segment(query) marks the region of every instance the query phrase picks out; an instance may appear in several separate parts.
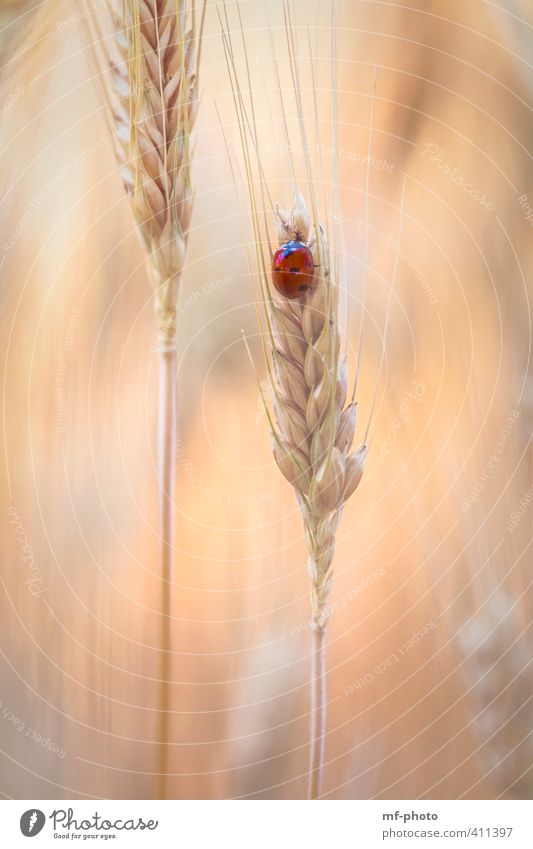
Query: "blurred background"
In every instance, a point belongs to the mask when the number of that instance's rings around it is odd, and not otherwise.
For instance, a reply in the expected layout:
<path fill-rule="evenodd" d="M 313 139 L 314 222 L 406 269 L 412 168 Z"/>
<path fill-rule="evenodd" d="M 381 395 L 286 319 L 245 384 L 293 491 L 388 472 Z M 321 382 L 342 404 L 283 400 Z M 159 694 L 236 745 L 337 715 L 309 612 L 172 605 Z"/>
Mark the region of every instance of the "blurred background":
<path fill-rule="evenodd" d="M 329 5 L 296 1 L 291 8 L 318 195 L 331 198 L 332 160 L 339 162 L 339 210 L 336 219 L 352 371 L 363 289 L 365 228 L 369 250 L 358 437 L 362 439 L 378 370 L 394 259 L 398 264 L 372 447 L 362 483 L 346 509 L 338 536 L 329 638 L 328 728 L 324 791 L 326 798 L 530 798 L 533 791 L 531 579 L 533 385 L 530 372 L 533 199 L 533 17 L 527 0 L 407 0 L 403 3 L 354 0 L 337 2 L 337 141 L 331 129 L 331 26 Z M 0 651 L 0 793 L 6 798 L 149 798 L 154 794 L 159 602 L 155 460 L 157 375 L 154 314 L 145 260 L 119 176 L 86 43 L 84 15 L 70 0 L 0 2 L 0 257 L 2 420 Z M 172 798 L 304 798 L 306 791 L 310 633 L 305 544 L 293 494 L 274 463 L 255 375 L 241 340 L 245 329 L 261 379 L 265 378 L 246 254 L 253 247 L 235 115 L 214 2 L 207 9 L 195 167 L 196 202 L 180 304 L 179 380 L 170 789 Z M 302 171 L 301 140 L 291 100 L 282 4 L 243 0 L 240 7 L 262 147 L 260 157 L 273 194 L 282 206 L 290 203 L 292 188 L 275 68 L 279 69 L 298 172 Z M 374 67 L 379 66 L 369 174 L 369 227 L 365 227 L 366 169 Z M 242 88 L 248 90 L 236 5 L 227 3 Z M 397 244 L 400 192 L 406 176 L 402 245 Z M 99 16 L 105 0 L 90 0 L 89 15 Z M 313 85 L 317 91 L 318 123 L 313 115 Z"/>

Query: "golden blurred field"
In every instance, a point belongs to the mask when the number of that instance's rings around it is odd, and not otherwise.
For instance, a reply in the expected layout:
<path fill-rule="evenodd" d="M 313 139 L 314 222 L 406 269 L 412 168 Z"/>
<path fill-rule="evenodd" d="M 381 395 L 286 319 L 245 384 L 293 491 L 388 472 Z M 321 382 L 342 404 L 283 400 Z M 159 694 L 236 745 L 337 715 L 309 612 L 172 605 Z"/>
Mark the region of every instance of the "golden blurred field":
<path fill-rule="evenodd" d="M 370 184 L 369 275 L 366 336 L 359 407 L 363 430 L 378 369 L 397 229 L 402 176 L 406 176 L 404 231 L 372 447 L 362 484 L 347 507 L 339 532 L 329 640 L 329 704 L 325 798 L 486 798 L 531 796 L 533 787 L 531 530 L 533 391 L 531 361 L 533 15 L 525 0 L 404 0 L 341 0 L 338 4 L 338 165 L 349 340 L 356 346 L 363 272 L 366 157 L 374 66 L 379 65 Z M 154 788 L 159 585 L 158 580 L 155 447 L 157 374 L 154 315 L 143 252 L 117 171 L 78 9 L 69 1 L 11 2 L 0 5 L 1 364 L 2 386 L 0 791 L 5 798 L 151 798 Z M 305 546 L 293 494 L 275 466 L 257 384 L 242 341 L 243 328 L 263 369 L 247 257 L 253 240 L 243 184 L 235 187 L 218 115 L 238 163 L 239 139 L 215 4 L 208 2 L 195 169 L 196 202 L 180 306 L 178 484 L 176 506 L 177 568 L 173 596 L 172 798 L 303 798 L 306 787 L 308 716 L 309 617 Z M 280 119 L 273 49 L 286 87 L 282 6 L 247 0 L 240 4 L 263 145 L 262 162 L 279 203 L 289 203 L 291 184 Z M 328 8 L 296 0 L 293 13 L 306 103 L 311 103 L 307 37 L 314 52 L 324 172 L 320 188 L 330 192 L 330 36 Z"/>

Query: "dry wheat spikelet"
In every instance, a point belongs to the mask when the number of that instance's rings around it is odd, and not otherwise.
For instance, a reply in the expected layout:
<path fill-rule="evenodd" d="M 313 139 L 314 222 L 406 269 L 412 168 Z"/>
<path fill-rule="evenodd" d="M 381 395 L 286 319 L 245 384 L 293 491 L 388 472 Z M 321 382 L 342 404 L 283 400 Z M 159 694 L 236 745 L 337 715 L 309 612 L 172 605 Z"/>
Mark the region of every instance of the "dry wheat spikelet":
<path fill-rule="evenodd" d="M 183 0 L 108 0 L 114 37 L 109 56 L 112 84 L 109 97 L 115 131 L 116 149 L 124 185 L 130 197 L 135 218 L 149 256 L 155 294 L 155 304 L 159 322 L 160 344 L 164 347 L 175 346 L 178 287 L 184 264 L 193 199 L 191 183 L 191 134 L 198 107 L 198 67 L 204 9 L 199 27 L 193 11 L 188 17 Z"/>
<path fill-rule="evenodd" d="M 364 444 L 351 452 L 356 426 L 356 402 L 347 400 L 348 383 L 346 358 L 342 356 L 338 317 L 338 293 L 329 273 L 328 252 L 325 230 L 321 225 L 311 228 L 309 213 L 301 193 L 296 193 L 293 208 L 288 213 L 277 209 L 279 242 L 295 239 L 305 242 L 313 255 L 318 284 L 297 301 L 276 296 L 266 301 L 271 347 L 271 373 L 276 424 L 273 429 L 275 459 L 284 477 L 293 485 L 302 515 L 309 557 L 308 568 L 310 581 L 313 625 L 321 629 L 328 620 L 328 598 L 332 584 L 332 567 L 336 534 L 345 503 L 357 487 L 362 477 L 367 448 Z"/>

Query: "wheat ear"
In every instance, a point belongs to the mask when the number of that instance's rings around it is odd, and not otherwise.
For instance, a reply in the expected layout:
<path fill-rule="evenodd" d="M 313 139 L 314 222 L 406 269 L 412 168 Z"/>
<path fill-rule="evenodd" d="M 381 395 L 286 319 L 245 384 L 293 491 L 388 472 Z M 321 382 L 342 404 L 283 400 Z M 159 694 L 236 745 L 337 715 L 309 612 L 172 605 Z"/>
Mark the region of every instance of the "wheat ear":
<path fill-rule="evenodd" d="M 356 384 L 348 401 L 347 359 L 341 351 L 338 268 L 331 261 L 339 253 L 329 249 L 325 226 L 319 221 L 316 190 L 307 140 L 290 4 L 285 0 L 283 5 L 289 62 L 312 215 L 298 189 L 285 108 L 282 83 L 276 66 L 282 116 L 295 189 L 292 209 L 285 212 L 273 203 L 260 159 L 260 146 L 253 96 L 246 101 L 241 89 L 227 14 L 220 18 L 224 48 L 241 138 L 250 202 L 261 293 L 254 293 L 259 306 L 258 313 L 274 403 L 274 415 L 267 409 L 276 461 L 284 477 L 293 485 L 303 522 L 308 555 L 312 618 L 309 798 L 320 797 L 324 757 L 327 698 L 326 638 L 329 615 L 328 599 L 332 587 L 335 539 L 345 504 L 361 482 L 367 453 L 367 441 L 375 407 L 382 363 L 378 373 L 374 397 L 362 444 L 352 452 L 357 412 L 355 396 L 361 349 L 357 358 Z M 305 283 L 306 292 L 289 300 L 276 292 L 269 275 L 275 249 L 271 244 L 266 208 L 270 204 L 276 216 L 278 245 L 296 242 L 313 255 L 314 273 L 311 284 Z M 332 18 L 332 93 L 336 92 L 335 47 L 336 16 Z M 241 17 L 238 9 L 248 87 L 252 91 L 249 65 Z M 334 210 L 337 214 L 338 177 L 335 157 L 332 189 Z M 314 77 L 312 73 L 315 108 L 316 138 L 320 139 Z M 335 95 L 332 99 L 332 126 L 336 127 Z M 332 137 L 336 148 L 336 129 Z M 249 267 L 253 278 L 253 262 Z"/>
<path fill-rule="evenodd" d="M 112 37 L 102 41 L 111 78 L 104 85 L 111 111 L 116 149 L 122 177 L 149 260 L 158 325 L 159 379 L 159 427 L 158 466 L 161 557 L 161 646 L 158 748 L 158 798 L 165 798 L 167 791 L 171 632 L 171 586 L 173 566 L 173 504 L 175 488 L 177 304 L 179 284 L 184 265 L 192 206 L 191 169 L 191 136 L 198 105 L 197 87 L 199 55 L 205 4 L 198 25 L 194 9 L 188 14 L 183 0 L 108 0 Z"/>

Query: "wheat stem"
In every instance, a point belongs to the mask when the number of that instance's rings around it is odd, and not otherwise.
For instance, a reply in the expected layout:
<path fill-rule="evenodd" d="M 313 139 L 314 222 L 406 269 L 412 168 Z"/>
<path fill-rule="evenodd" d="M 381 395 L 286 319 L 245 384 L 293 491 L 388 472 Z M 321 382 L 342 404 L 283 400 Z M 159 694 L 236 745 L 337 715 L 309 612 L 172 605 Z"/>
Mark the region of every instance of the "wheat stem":
<path fill-rule="evenodd" d="M 161 613 L 159 701 L 157 791 L 157 798 L 165 800 L 167 793 L 168 751 L 170 696 L 171 621 L 171 590 L 173 574 L 173 505 L 175 486 L 176 404 L 176 348 L 161 346 L 159 352 L 159 422 L 158 471 L 161 560 Z"/>
<path fill-rule="evenodd" d="M 308 798 L 312 800 L 320 798 L 324 759 L 327 712 L 327 659 L 326 655 L 327 635 L 327 623 L 322 626 L 315 627 L 312 632 L 311 672 L 310 691 L 311 698 L 310 723 L 309 785 Z"/>

